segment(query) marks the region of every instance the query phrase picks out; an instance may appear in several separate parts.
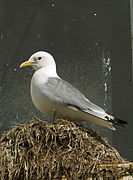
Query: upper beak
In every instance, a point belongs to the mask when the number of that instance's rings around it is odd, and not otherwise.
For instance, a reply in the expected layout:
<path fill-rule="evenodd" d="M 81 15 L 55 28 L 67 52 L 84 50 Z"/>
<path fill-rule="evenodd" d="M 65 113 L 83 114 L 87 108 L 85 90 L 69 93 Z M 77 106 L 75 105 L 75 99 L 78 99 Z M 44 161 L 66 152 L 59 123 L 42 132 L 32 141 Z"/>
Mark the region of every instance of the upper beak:
<path fill-rule="evenodd" d="M 28 61 L 26 61 L 20 64 L 20 68 L 27 66 L 32 66 L 33 63 Z"/>

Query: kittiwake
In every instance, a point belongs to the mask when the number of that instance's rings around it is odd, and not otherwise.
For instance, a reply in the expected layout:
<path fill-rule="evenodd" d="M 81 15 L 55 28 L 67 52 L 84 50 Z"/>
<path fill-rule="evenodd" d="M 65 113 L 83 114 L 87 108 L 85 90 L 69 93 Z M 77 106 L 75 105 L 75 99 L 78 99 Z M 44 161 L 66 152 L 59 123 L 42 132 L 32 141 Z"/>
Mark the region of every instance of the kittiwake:
<path fill-rule="evenodd" d="M 43 51 L 40 51 L 35 53 L 30 57 L 28 61 L 23 62 L 20 66 L 20 67 L 31 66 L 35 69 L 35 73 L 34 73 L 32 78 L 31 81 L 30 91 L 32 100 L 34 104 L 39 111 L 52 118 L 53 116 L 57 118 L 63 118 L 72 121 L 76 122 L 87 121 L 106 127 L 110 129 L 115 130 L 115 128 L 113 124 L 121 125 L 122 126 L 128 122 L 119 119 L 105 112 L 105 110 L 98 106 L 93 103 L 89 100 L 77 89 L 72 85 L 59 77 L 56 71 L 56 64 L 54 59 L 53 56 L 48 53 Z"/>

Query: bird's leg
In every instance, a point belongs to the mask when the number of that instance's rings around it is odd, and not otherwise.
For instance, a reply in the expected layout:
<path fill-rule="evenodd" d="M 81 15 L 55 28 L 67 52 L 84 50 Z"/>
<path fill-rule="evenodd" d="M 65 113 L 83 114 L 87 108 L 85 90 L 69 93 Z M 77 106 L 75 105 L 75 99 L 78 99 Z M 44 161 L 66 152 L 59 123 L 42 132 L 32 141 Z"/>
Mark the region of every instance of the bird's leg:
<path fill-rule="evenodd" d="M 54 123 L 56 119 L 57 111 L 55 109 L 53 112 L 53 123 Z"/>

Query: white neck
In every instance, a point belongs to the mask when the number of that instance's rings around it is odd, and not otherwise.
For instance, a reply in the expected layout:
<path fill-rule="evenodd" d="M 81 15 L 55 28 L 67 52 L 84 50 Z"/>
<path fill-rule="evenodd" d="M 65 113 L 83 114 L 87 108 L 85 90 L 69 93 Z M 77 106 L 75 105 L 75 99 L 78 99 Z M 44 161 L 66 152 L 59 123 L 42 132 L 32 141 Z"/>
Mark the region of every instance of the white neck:
<path fill-rule="evenodd" d="M 51 64 L 52 65 L 49 65 L 46 67 L 41 68 L 35 71 L 35 74 L 39 74 L 37 73 L 41 74 L 41 75 L 49 78 L 50 77 L 55 77 L 59 78 L 59 76 L 57 74 L 56 70 L 56 66 Z"/>
<path fill-rule="evenodd" d="M 58 77 L 56 70 L 56 66 L 49 65 L 49 66 L 42 68 L 45 73 L 48 77 Z"/>

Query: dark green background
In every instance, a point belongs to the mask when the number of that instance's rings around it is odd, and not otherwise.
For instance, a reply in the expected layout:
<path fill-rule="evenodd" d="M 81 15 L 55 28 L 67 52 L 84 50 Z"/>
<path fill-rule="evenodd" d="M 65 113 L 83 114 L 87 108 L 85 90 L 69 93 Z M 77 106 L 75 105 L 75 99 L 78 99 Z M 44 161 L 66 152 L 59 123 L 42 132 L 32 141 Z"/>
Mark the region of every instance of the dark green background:
<path fill-rule="evenodd" d="M 0 87 L 0 132 L 7 130 L 12 126 L 31 120 L 34 116 L 33 113 L 43 120 L 47 118 L 37 111 L 33 105 L 30 97 L 29 88 L 31 77 L 34 71 L 31 68 L 19 69 L 19 64 L 28 59 L 35 51 L 43 50 L 47 51 L 55 57 L 59 75 L 64 79 L 70 82 L 83 92 L 89 99 L 102 107 L 109 112 L 124 120 L 128 121 L 129 125 L 125 128 L 117 128 L 117 132 L 113 132 L 105 128 L 90 124 L 88 125 L 99 131 L 119 150 L 121 154 L 129 160 L 133 160 L 133 136 L 132 125 L 133 105 L 132 94 L 133 90 L 131 78 L 131 49 L 129 1 L 121 0 L 57 0 L 22 0 L 0 0 Z M 105 83 L 107 83 L 108 91 L 105 88 Z"/>

